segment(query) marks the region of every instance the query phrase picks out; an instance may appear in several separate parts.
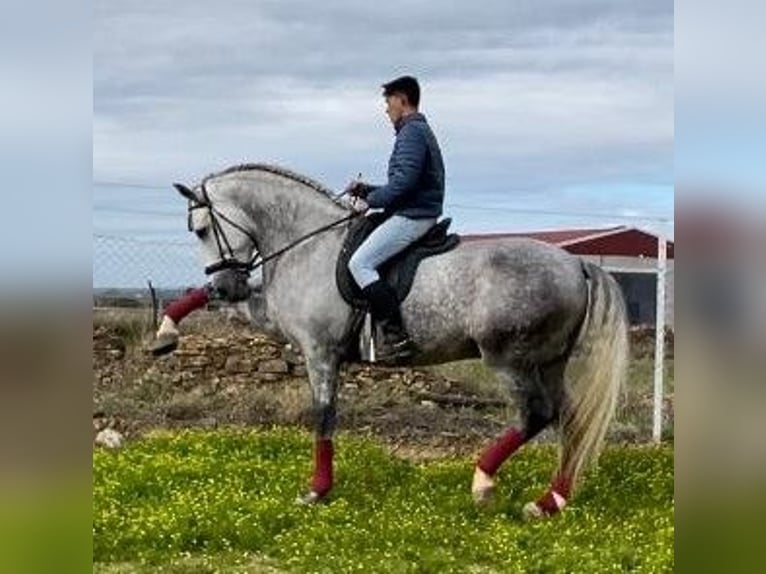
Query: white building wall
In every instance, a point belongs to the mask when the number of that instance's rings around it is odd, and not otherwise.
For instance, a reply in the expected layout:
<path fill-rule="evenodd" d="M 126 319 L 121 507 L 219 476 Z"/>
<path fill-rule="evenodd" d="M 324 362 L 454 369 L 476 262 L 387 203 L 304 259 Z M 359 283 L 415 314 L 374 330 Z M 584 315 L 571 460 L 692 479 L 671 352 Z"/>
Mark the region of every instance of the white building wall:
<path fill-rule="evenodd" d="M 655 274 L 657 266 L 657 259 L 644 257 L 604 256 L 599 256 L 583 255 L 582 258 L 597 264 L 606 270 L 611 272 L 634 273 L 648 273 Z M 668 259 L 667 262 L 665 296 L 665 310 L 666 324 L 672 328 L 674 325 L 674 259 Z"/>

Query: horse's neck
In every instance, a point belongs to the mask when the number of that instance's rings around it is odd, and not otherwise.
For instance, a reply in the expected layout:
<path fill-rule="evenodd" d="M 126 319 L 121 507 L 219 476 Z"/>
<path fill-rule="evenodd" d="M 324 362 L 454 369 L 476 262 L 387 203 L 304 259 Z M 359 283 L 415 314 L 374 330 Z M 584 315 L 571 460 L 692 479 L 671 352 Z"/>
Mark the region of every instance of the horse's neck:
<path fill-rule="evenodd" d="M 245 208 L 254 222 L 254 232 L 258 240 L 262 256 L 267 256 L 326 225 L 343 218 L 348 212 L 317 191 L 297 182 L 284 181 L 257 186 L 258 192 L 246 194 Z"/>
<path fill-rule="evenodd" d="M 264 186 L 259 189 L 265 193 L 250 194 L 249 207 L 262 256 L 267 257 L 332 223 L 340 221 L 350 213 L 319 192 L 299 184 L 280 186 Z M 341 225 L 319 233 L 303 242 L 298 243 L 294 249 L 263 265 L 263 294 L 270 303 L 265 306 L 266 319 L 264 323 L 274 329 L 271 333 L 296 341 L 295 334 L 290 331 L 290 321 L 285 322 L 283 317 L 291 315 L 292 309 L 283 305 L 284 300 L 279 291 L 287 285 L 295 285 L 291 277 L 313 277 L 323 286 L 327 277 L 333 277 L 333 270 L 346 233 L 346 226 Z M 304 287 L 309 292 L 318 285 L 308 285 Z M 282 266 L 281 261 L 290 261 Z"/>

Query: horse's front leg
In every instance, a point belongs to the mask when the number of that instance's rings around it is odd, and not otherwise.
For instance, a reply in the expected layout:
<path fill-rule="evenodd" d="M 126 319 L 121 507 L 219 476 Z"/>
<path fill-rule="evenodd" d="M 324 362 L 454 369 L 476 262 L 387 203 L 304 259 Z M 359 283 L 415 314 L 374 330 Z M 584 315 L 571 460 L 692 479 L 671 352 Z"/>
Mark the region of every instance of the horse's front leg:
<path fill-rule="evenodd" d="M 313 504 L 321 501 L 326 498 L 333 486 L 333 434 L 337 423 L 336 406 L 336 392 L 339 362 L 338 358 L 330 353 L 308 353 L 306 357 L 306 363 L 311 390 L 314 421 L 315 442 L 314 447 L 314 465 L 310 489 L 306 495 L 299 497 L 298 502 L 305 504 Z"/>

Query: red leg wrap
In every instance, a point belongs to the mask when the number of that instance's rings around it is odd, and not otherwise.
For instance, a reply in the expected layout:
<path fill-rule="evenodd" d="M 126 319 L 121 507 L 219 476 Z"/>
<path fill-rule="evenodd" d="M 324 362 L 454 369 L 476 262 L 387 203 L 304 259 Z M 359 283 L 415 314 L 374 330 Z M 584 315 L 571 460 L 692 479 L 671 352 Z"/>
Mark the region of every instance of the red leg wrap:
<path fill-rule="evenodd" d="M 552 483 L 550 488 L 546 494 L 537 501 L 537 505 L 548 515 L 553 515 L 560 511 L 566 501 L 569 497 L 571 493 L 571 481 L 566 477 L 559 475 Z"/>
<path fill-rule="evenodd" d="M 164 314 L 176 323 L 180 323 L 185 317 L 193 311 L 203 307 L 208 303 L 209 299 L 208 289 L 204 288 L 192 290 L 179 299 L 172 302 L 165 309 Z"/>
<path fill-rule="evenodd" d="M 524 444 L 525 440 L 523 433 L 517 429 L 512 428 L 499 438 L 498 440 L 485 450 L 478 462 L 477 465 L 482 471 L 491 476 L 495 474 L 504 461 L 508 459 L 514 452 Z"/>
<path fill-rule="evenodd" d="M 318 439 L 315 444 L 314 472 L 312 482 L 311 490 L 321 496 L 325 495 L 331 490 L 333 483 L 333 456 L 334 452 L 332 439 Z"/>

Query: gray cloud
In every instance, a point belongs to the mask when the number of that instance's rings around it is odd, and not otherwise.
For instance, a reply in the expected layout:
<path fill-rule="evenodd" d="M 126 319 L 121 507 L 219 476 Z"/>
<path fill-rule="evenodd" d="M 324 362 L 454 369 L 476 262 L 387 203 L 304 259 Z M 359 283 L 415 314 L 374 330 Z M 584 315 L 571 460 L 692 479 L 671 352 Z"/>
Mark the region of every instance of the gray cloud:
<path fill-rule="evenodd" d="M 337 87 L 339 81 L 361 86 L 376 83 L 400 61 L 408 67 L 425 69 L 431 77 L 475 76 L 499 70 L 575 68 L 612 69 L 641 66 L 648 48 L 654 52 L 659 42 L 672 50 L 672 2 L 484 2 L 480 11 L 467 2 L 415 2 L 361 3 L 352 1 L 331 3 L 260 1 L 228 4 L 211 16 L 209 4 L 161 2 L 147 10 L 139 3 L 101 3 L 97 17 L 96 92 L 107 95 L 134 90 L 155 95 L 164 94 L 169 82 L 180 92 L 190 90 L 202 97 L 210 97 L 209 82 L 225 78 L 233 89 L 260 81 L 262 88 L 271 88 L 269 79 L 293 78 L 312 85 Z"/>
<path fill-rule="evenodd" d="M 470 198 L 475 193 L 500 194 L 503 189 L 525 192 L 614 183 L 672 186 L 673 106 L 673 2 L 664 1 L 616 1 L 481 2 L 481 9 L 466 1 L 385 3 L 284 1 L 228 2 L 223 5 L 165 0 L 160 2 L 101 2 L 96 7 L 95 68 L 94 170 L 96 177 L 159 181 L 200 175 L 236 160 L 277 160 L 338 186 L 358 171 L 381 178 L 392 140 L 379 97 L 379 83 L 407 71 L 420 76 L 424 87 L 423 106 L 443 144 L 454 198 Z"/>

